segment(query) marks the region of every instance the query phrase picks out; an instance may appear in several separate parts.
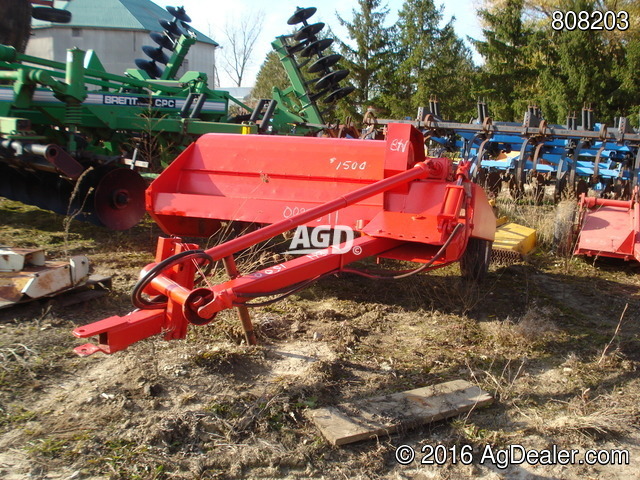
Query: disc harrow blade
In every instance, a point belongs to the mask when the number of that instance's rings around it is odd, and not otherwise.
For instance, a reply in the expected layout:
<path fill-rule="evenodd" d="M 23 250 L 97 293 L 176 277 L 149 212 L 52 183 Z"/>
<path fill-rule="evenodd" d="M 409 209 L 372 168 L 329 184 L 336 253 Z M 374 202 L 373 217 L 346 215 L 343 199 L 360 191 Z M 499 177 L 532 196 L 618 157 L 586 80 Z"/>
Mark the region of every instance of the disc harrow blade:
<path fill-rule="evenodd" d="M 127 168 L 102 168 L 85 172 L 80 178 L 78 183 L 48 172 L 31 172 L 0 164 L 0 195 L 7 198 L 63 215 L 71 216 L 75 219 L 88 222 L 114 230 L 124 230 L 132 227 L 138 223 L 145 213 L 144 196 L 146 182 L 138 173 Z"/>
<path fill-rule="evenodd" d="M 154 61 L 147 60 L 143 59 L 136 59 L 135 62 L 136 66 L 147 73 L 151 78 L 157 78 L 162 75 L 162 71 L 157 65 Z"/>
<path fill-rule="evenodd" d="M 325 104 L 332 103 L 340 99 L 345 97 L 354 91 L 356 89 L 352 86 L 347 86 L 338 89 L 329 94 L 323 101 Z"/>
<path fill-rule="evenodd" d="M 288 19 L 287 24 L 289 25 L 293 25 L 304 22 L 309 18 L 314 15 L 317 10 L 315 7 L 301 8 L 299 6 L 295 13 Z"/>
<path fill-rule="evenodd" d="M 311 64 L 308 70 L 311 73 L 326 72 L 330 67 L 334 65 L 342 59 L 342 55 L 338 54 L 332 54 L 327 56 L 321 57 L 317 60 Z"/>
<path fill-rule="evenodd" d="M 164 48 L 173 51 L 175 47 L 174 41 L 167 34 L 163 34 L 156 32 L 151 32 L 150 37 L 155 43 Z"/>
<path fill-rule="evenodd" d="M 319 54 L 330 46 L 331 46 L 334 40 L 331 38 L 324 38 L 326 39 L 321 39 L 311 43 L 301 51 L 300 56 L 302 57 L 308 57 L 315 54 Z"/>
<path fill-rule="evenodd" d="M 126 230 L 136 225 L 142 218 L 145 212 L 144 192 L 147 186 L 145 180 L 136 172 L 127 168 L 117 168 L 109 171 L 101 177 L 95 189 L 93 205 L 95 213 L 100 223 L 111 230 Z"/>
<path fill-rule="evenodd" d="M 146 45 L 142 47 L 143 52 L 153 60 L 166 65 L 169 61 L 169 57 L 162 51 L 162 47 L 152 47 Z"/>
<path fill-rule="evenodd" d="M 328 88 L 332 86 L 336 86 L 338 82 L 342 80 L 348 76 L 349 72 L 348 70 L 337 70 L 326 75 L 316 82 L 315 87 L 318 90 L 322 90 Z"/>
<path fill-rule="evenodd" d="M 184 7 L 179 7 L 167 6 L 166 9 L 170 14 L 179 20 L 184 22 L 189 23 L 192 21 L 190 17 L 186 14 Z"/>
<path fill-rule="evenodd" d="M 321 22 L 317 23 L 311 24 L 304 27 L 299 30 L 295 33 L 293 38 L 298 41 L 307 40 L 314 36 L 318 33 L 324 28 L 325 24 Z"/>
<path fill-rule="evenodd" d="M 179 36 L 183 34 L 183 32 L 181 28 L 174 22 L 166 21 L 168 20 L 161 19 L 160 21 L 159 19 L 159 24 L 168 32 L 176 36 Z"/>

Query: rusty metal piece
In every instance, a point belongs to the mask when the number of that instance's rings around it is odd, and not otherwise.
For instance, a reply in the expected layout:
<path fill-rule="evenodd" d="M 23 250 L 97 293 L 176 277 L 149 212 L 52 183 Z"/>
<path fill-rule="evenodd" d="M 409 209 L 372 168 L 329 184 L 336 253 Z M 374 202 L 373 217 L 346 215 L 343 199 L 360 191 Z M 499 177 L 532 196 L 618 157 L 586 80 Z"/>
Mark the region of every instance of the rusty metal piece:
<path fill-rule="evenodd" d="M 491 264 L 495 266 L 508 266 L 517 263 L 521 262 L 523 259 L 523 255 L 516 251 L 507 250 L 503 250 L 493 249 L 491 253 Z"/>
<path fill-rule="evenodd" d="M 89 277 L 89 259 L 84 256 L 74 256 L 68 262 L 58 261 L 45 261 L 44 251 L 40 249 L 13 249 L 1 248 L 0 253 L 0 308 L 44 297 L 52 296 L 69 290 L 85 283 Z"/>
<path fill-rule="evenodd" d="M 257 345 L 257 339 L 255 335 L 251 318 L 248 308 L 244 305 L 238 305 L 236 309 L 245 334 L 245 339 L 248 345 Z M 233 255 L 224 258 L 223 260 L 227 273 L 232 280 L 237 278 L 240 275 L 235 262 Z"/>

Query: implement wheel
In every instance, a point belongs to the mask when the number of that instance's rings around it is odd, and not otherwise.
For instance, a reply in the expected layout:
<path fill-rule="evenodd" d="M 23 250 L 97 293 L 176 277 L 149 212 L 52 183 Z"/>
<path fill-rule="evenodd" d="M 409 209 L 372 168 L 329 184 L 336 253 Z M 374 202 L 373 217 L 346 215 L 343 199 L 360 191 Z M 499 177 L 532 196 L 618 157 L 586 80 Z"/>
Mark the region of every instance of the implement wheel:
<path fill-rule="evenodd" d="M 476 281 L 482 280 L 487 274 L 491 258 L 492 242 L 488 240 L 473 238 L 469 238 L 466 250 L 460 260 L 460 268 L 462 276 L 466 279 Z"/>

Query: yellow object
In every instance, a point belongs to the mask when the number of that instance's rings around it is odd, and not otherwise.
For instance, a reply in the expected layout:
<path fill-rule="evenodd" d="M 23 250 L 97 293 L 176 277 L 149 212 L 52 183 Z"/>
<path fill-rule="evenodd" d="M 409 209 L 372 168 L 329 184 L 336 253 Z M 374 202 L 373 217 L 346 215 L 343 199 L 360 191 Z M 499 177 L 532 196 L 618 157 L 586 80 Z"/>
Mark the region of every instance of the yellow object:
<path fill-rule="evenodd" d="M 508 223 L 508 217 L 504 216 L 503 216 L 496 219 L 496 227 L 498 228 L 507 223 Z"/>
<path fill-rule="evenodd" d="M 498 227 L 496 231 L 495 239 L 493 245 L 493 250 L 514 252 L 523 255 L 530 253 L 536 246 L 536 230 L 525 226 L 510 222 L 505 223 L 498 218 Z"/>

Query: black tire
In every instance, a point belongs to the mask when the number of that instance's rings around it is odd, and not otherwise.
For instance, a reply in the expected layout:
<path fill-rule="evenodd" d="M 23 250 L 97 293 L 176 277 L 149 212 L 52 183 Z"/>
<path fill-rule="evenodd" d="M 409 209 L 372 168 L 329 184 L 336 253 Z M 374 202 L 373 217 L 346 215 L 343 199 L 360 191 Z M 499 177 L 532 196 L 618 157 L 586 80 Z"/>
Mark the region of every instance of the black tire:
<path fill-rule="evenodd" d="M 563 200 L 556 206 L 556 213 L 554 221 L 553 248 L 554 252 L 560 256 L 571 256 L 574 244 L 574 225 L 576 218 L 577 208 L 577 204 L 575 200 Z"/>
<path fill-rule="evenodd" d="M 491 259 L 492 241 L 472 237 L 469 240 L 465 251 L 460 260 L 460 266 L 461 274 L 465 279 L 472 280 L 477 282 L 483 279 L 487 274 Z"/>

